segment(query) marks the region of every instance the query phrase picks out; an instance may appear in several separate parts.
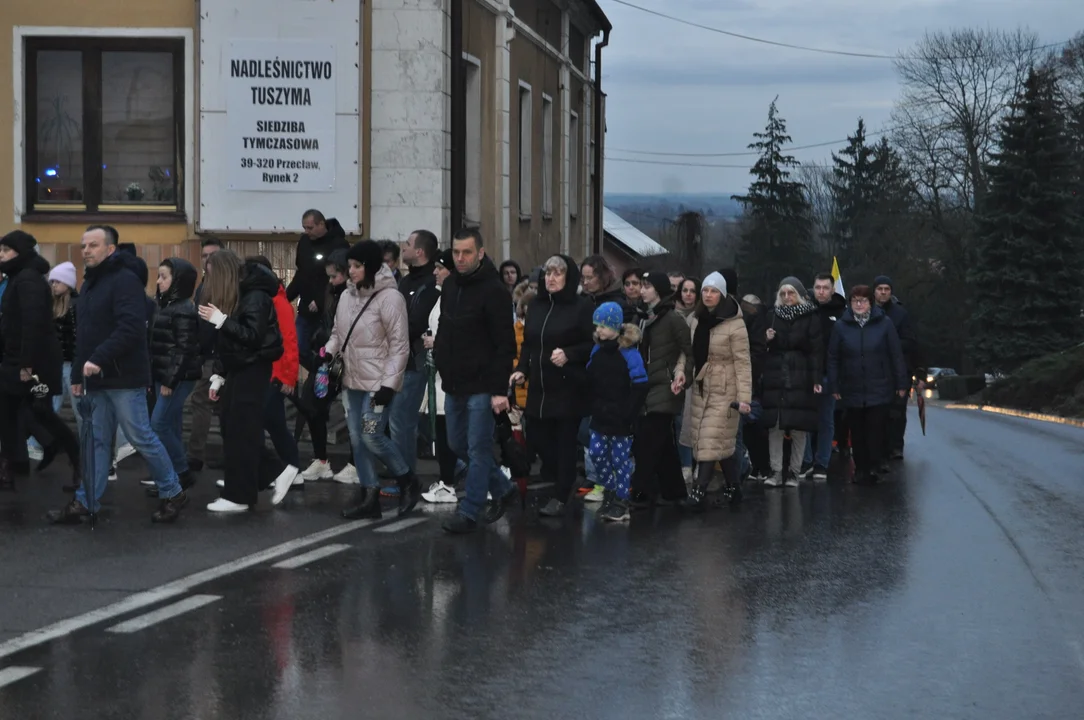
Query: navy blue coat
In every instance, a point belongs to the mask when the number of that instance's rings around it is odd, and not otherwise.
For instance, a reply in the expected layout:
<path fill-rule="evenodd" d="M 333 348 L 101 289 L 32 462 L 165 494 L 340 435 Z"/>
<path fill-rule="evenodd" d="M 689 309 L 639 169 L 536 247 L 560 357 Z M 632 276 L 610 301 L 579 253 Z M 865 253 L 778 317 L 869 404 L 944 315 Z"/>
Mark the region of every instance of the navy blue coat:
<path fill-rule="evenodd" d="M 71 374 L 72 384 L 83 384 L 82 367 L 88 361 L 100 367 L 101 373 L 87 379 L 84 390 L 147 388 L 151 383 L 148 338 L 148 298 L 139 276 L 145 267 L 140 259 L 126 252 L 118 251 L 106 258 L 100 265 L 86 270 L 83 285 L 77 303 L 76 347 Z"/>
<path fill-rule="evenodd" d="M 908 366 L 909 373 L 915 371 L 922 366 L 917 338 L 913 327 L 910 321 L 909 314 L 902 304 L 894 296 L 888 303 L 881 308 L 896 328 L 901 344 L 901 349 Z"/>
<path fill-rule="evenodd" d="M 910 384 L 898 334 L 892 322 L 880 308 L 874 307 L 869 320 L 864 327 L 860 327 L 849 307 L 834 327 L 828 349 L 828 375 L 829 391 L 841 395 L 840 405 L 845 408 L 871 407 L 888 404 L 898 390 L 907 390 Z"/>

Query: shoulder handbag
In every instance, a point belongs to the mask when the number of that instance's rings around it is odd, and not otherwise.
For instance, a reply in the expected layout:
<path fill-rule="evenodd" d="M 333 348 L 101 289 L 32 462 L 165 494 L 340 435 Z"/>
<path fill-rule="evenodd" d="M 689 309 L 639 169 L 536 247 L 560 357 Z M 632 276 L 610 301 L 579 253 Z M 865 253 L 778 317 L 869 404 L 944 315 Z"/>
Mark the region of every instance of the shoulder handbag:
<path fill-rule="evenodd" d="M 329 396 L 339 393 L 342 387 L 342 380 L 345 370 L 344 351 L 360 318 L 375 298 L 383 290 L 378 290 L 371 295 L 354 319 L 342 344 L 338 350 L 328 363 Z"/>

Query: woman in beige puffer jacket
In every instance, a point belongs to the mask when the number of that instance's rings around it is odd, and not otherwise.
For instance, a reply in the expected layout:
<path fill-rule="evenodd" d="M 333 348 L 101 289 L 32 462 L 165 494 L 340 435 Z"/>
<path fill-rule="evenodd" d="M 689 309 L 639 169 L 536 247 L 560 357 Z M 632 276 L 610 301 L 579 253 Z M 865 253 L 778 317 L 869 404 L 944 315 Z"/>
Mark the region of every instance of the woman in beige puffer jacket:
<path fill-rule="evenodd" d="M 721 461 L 727 486 L 723 495 L 733 503 L 741 500 L 740 459 L 735 453 L 740 414 L 749 413 L 752 396 L 752 376 L 748 336 L 739 306 L 735 299 L 726 295 L 726 282 L 720 273 L 713 273 L 704 280 L 701 291 L 701 305 L 689 319 L 693 340 L 694 377 L 691 388 L 692 405 L 690 417 L 691 439 L 697 474 L 685 507 L 699 511 L 706 509 L 706 493 L 716 462 Z"/>
<path fill-rule="evenodd" d="M 350 283 L 340 298 L 330 339 L 325 347 L 326 356 L 341 352 L 344 360 L 343 395 L 347 410 L 347 424 L 360 485 L 356 501 L 342 512 L 346 519 L 380 518 L 379 484 L 371 456 L 376 455 L 396 478 L 400 489 L 399 515 L 404 515 L 412 510 L 420 497 L 419 483 L 396 445 L 385 435 L 388 419 L 384 410 L 401 387 L 409 355 L 408 332 L 408 314 L 405 299 L 398 290 L 392 273 L 383 262 L 383 253 L 378 243 L 365 239 L 351 247 L 347 254 Z"/>

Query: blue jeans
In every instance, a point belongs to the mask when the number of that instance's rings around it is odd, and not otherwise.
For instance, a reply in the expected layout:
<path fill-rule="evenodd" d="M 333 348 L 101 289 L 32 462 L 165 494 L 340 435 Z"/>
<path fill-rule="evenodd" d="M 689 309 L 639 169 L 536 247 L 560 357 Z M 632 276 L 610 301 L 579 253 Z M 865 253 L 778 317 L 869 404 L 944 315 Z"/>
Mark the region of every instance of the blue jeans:
<path fill-rule="evenodd" d="M 826 469 L 830 463 L 832 452 L 832 442 L 834 438 L 834 420 L 835 400 L 832 395 L 825 393 L 818 397 L 818 429 L 813 438 L 809 438 L 806 444 L 804 460 L 805 464 L 812 464 Z"/>
<path fill-rule="evenodd" d="M 285 397 L 277 385 L 273 383 L 268 388 L 264 409 L 264 427 L 280 460 L 284 463 L 300 469 L 300 460 L 298 447 L 293 435 L 288 426 L 285 409 Z"/>
<path fill-rule="evenodd" d="M 344 400 L 348 407 L 347 422 L 355 464 L 360 483 L 364 487 L 379 487 L 378 477 L 371 456 L 376 455 L 396 478 L 409 474 L 410 470 L 397 447 L 387 435 L 388 413 L 386 409 L 379 413 L 373 411 L 371 401 L 373 393 L 346 388 L 344 392 Z"/>
<path fill-rule="evenodd" d="M 195 387 L 195 381 L 181 381 L 168 397 L 161 394 L 162 384 L 156 383 L 155 390 L 158 395 L 150 421 L 151 427 L 167 452 L 175 472 L 179 474 L 189 471 L 188 462 L 183 439 L 182 421 L 184 404 Z"/>
<path fill-rule="evenodd" d="M 415 472 L 417 457 L 417 442 L 421 403 L 427 389 L 428 372 L 407 370 L 404 375 L 402 388 L 393 398 L 386 411 L 389 415 L 391 437 L 398 447 L 401 455 L 406 462 L 411 472 Z"/>
<path fill-rule="evenodd" d="M 475 521 L 487 502 L 487 491 L 496 501 L 505 496 L 511 488 L 511 482 L 501 473 L 494 456 L 493 447 L 495 420 L 491 405 L 491 396 L 486 394 L 463 396 L 445 395 L 445 406 L 448 444 L 458 458 L 467 460 L 466 495 L 459 504 L 458 513 Z"/>
<path fill-rule="evenodd" d="M 302 362 L 307 362 L 308 356 L 311 350 L 311 340 L 315 327 L 311 320 L 299 313 L 295 319 L 295 331 L 296 329 L 299 356 Z"/>
<path fill-rule="evenodd" d="M 152 429 L 148 412 L 145 388 L 128 389 L 94 390 L 86 394 L 85 401 L 90 403 L 91 413 L 92 452 L 84 454 L 90 455 L 85 464 L 84 476 L 93 478 L 94 497 L 91 501 L 86 494 L 88 483 L 85 479 L 76 493 L 76 499 L 89 510 L 97 512 L 108 482 L 108 475 L 112 459 L 112 444 L 118 425 L 123 431 L 125 436 L 146 462 L 161 498 L 172 498 L 181 492 L 180 483 L 167 451 Z M 87 467 L 91 461 L 93 466 Z"/>

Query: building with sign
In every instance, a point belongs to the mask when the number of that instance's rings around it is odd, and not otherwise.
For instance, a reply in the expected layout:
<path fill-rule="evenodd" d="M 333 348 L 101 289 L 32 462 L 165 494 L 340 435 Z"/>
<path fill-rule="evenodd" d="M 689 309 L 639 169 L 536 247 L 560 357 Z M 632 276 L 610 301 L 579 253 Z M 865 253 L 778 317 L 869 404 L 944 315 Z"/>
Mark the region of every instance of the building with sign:
<path fill-rule="evenodd" d="M 292 271 L 294 247 L 305 209 L 318 208 L 356 237 L 402 240 L 415 228 L 431 228 L 446 242 L 455 227 L 479 225 L 490 255 L 533 265 L 557 251 L 581 257 L 602 247 L 602 156 L 605 107 L 599 77 L 611 25 L 594 0 L 383 0 L 349 3 L 330 0 L 161 0 L 153 3 L 7 0 L 0 15 L 0 139 L 0 203 L 12 213 L 1 229 L 19 227 L 34 234 L 48 260 L 80 262 L 77 244 L 86 225 L 111 223 L 152 265 L 173 254 L 196 258 L 200 238 L 215 235 L 243 254 L 264 253 L 285 276 Z"/>

